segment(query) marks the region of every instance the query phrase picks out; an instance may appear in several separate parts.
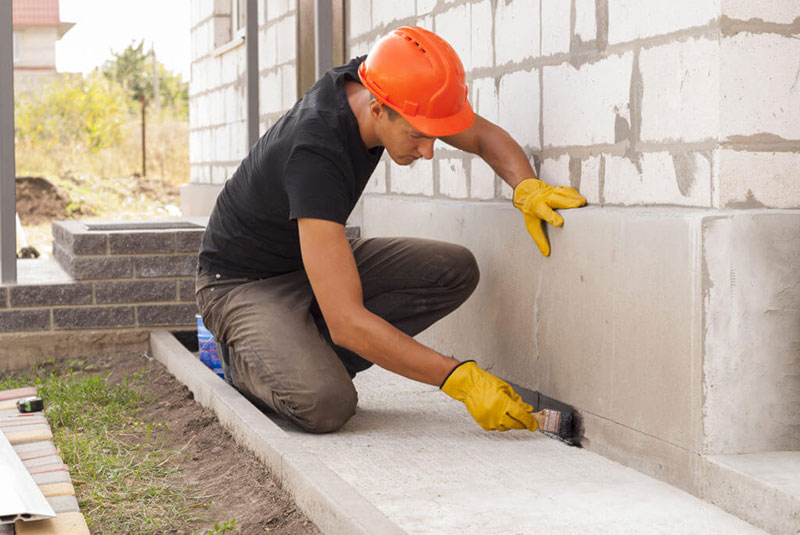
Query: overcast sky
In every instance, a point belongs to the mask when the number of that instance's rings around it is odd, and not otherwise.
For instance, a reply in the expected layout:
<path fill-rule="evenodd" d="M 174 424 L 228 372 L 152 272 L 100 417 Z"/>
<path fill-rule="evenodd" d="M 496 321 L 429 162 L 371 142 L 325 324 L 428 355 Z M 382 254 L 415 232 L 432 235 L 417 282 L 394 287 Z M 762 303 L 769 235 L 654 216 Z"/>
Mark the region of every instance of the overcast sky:
<path fill-rule="evenodd" d="M 158 60 L 171 71 L 182 74 L 184 80 L 188 81 L 190 70 L 190 25 L 189 0 L 60 0 L 60 16 L 62 21 L 77 23 L 56 45 L 56 69 L 61 72 L 88 72 L 112 57 L 111 51 L 120 51 L 133 42 L 144 39 L 147 51 L 154 45 Z"/>

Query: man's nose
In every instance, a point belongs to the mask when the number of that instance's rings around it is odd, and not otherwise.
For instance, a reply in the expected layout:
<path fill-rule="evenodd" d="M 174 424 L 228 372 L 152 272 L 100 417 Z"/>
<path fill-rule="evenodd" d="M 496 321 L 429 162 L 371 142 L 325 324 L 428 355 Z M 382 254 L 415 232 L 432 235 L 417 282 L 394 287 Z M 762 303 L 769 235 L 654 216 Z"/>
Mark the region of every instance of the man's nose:
<path fill-rule="evenodd" d="M 418 147 L 418 150 L 421 156 L 428 160 L 433 159 L 433 150 L 435 139 L 423 139 Z"/>

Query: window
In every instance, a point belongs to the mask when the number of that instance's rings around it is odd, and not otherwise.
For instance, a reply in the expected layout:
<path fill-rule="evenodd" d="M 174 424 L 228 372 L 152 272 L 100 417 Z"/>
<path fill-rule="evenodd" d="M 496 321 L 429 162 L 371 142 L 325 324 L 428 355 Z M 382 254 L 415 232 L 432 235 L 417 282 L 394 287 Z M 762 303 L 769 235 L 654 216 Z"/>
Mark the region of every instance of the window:
<path fill-rule="evenodd" d="M 231 0 L 231 28 L 232 38 L 235 38 L 239 33 L 244 31 L 246 24 L 246 0 Z"/>
<path fill-rule="evenodd" d="M 12 32 L 13 40 L 13 62 L 15 63 L 19 61 L 20 54 L 19 47 L 19 32 Z"/>

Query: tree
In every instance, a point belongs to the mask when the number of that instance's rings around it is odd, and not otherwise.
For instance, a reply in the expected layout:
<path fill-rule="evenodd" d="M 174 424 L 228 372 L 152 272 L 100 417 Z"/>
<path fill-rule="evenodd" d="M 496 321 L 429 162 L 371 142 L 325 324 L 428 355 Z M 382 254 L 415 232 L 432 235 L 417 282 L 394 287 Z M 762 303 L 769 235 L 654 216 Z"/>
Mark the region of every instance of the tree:
<path fill-rule="evenodd" d="M 59 78 L 39 92 L 28 92 L 18 95 L 15 102 L 16 137 L 21 141 L 49 151 L 57 147 L 85 147 L 94 152 L 119 143 L 123 132 L 123 125 L 130 115 L 124 104 L 124 90 L 117 84 L 96 72 L 85 77 L 67 77 Z"/>
<path fill-rule="evenodd" d="M 137 44 L 133 43 L 120 52 L 111 52 L 114 57 L 103 65 L 102 72 L 106 77 L 119 83 L 125 90 L 129 97 L 131 110 L 138 109 L 143 95 L 147 102 L 153 102 L 154 96 L 153 71 L 153 55 L 144 50 L 144 39 Z M 171 73 L 162 63 L 157 62 L 156 68 L 159 76 L 159 103 L 162 107 L 171 108 L 179 118 L 187 119 L 188 115 L 188 83 L 184 82 L 180 74 Z"/>

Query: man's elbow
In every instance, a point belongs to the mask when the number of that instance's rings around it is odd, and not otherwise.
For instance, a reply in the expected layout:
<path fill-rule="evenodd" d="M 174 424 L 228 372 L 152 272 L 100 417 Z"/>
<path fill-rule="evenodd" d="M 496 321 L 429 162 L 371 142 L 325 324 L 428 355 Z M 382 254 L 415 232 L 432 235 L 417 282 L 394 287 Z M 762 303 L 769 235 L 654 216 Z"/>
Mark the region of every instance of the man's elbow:
<path fill-rule="evenodd" d="M 326 320 L 331 338 L 334 344 L 354 352 L 358 353 L 363 350 L 366 340 L 365 315 L 361 313 L 355 313 L 351 314 L 339 314 L 335 317 Z"/>

